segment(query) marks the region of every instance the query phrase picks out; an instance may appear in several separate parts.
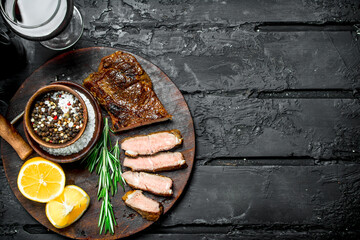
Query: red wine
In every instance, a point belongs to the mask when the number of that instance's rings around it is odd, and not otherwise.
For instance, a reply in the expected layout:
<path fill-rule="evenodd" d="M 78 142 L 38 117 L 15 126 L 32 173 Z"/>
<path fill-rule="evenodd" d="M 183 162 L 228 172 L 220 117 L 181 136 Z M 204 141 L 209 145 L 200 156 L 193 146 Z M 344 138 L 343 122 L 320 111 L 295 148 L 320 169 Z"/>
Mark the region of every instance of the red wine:
<path fill-rule="evenodd" d="M 73 0 L 1 0 L 1 6 L 2 14 L 6 22 L 10 27 L 14 31 L 21 36 L 31 40 L 47 40 L 53 38 L 65 28 L 71 18 L 73 6 Z"/>

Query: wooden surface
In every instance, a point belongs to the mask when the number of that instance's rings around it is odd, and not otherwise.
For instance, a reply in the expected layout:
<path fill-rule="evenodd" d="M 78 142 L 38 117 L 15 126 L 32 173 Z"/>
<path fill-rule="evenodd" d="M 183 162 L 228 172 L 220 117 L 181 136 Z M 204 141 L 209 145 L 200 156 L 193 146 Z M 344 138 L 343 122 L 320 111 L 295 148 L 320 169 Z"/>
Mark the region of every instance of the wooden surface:
<path fill-rule="evenodd" d="M 194 122 L 196 137 L 195 166 L 188 186 L 173 208 L 157 223 L 130 239 L 360 239 L 360 164 L 360 119 L 359 90 L 360 84 L 360 42 L 356 30 L 360 20 L 360 4 L 358 0 L 338 1 L 298 1 L 294 0 L 266 1 L 152 1 L 78 0 L 77 4 L 84 17 L 85 30 L 80 42 L 75 45 L 75 49 L 94 46 L 117 47 L 134 53 L 152 62 L 168 75 L 180 90 L 189 106 Z M 1 236 L 5 239 L 64 239 L 44 228 L 23 209 L 12 193 L 3 172 L 0 176 L 0 217 Z M 35 43 L 21 40 L 25 47 L 27 59 L 25 66 L 0 78 L 1 99 L 8 103 L 19 86 L 34 70 L 59 53 L 48 50 Z M 67 77 L 59 75 L 60 80 Z"/>
<path fill-rule="evenodd" d="M 4 143 L 1 148 L 4 170 L 10 186 L 23 207 L 37 220 L 46 227 L 60 234 L 71 238 L 82 239 L 116 239 L 132 235 L 150 226 L 154 222 L 146 220 L 125 205 L 121 198 L 131 188 L 127 186 L 125 192 L 121 190 L 118 194 L 113 197 L 111 202 L 118 225 L 115 229 L 115 235 L 99 236 L 98 222 L 94 221 L 100 214 L 101 202 L 97 201 L 97 193 L 98 175 L 89 173 L 84 164 L 79 161 L 62 165 L 66 175 L 66 185 L 74 184 L 80 187 L 89 195 L 91 200 L 89 208 L 79 221 L 66 228 L 60 230 L 53 227 L 46 217 L 43 204 L 30 201 L 22 196 L 17 187 L 17 175 L 24 161 L 17 159 L 16 153 L 9 145 Z M 180 92 L 167 76 L 154 65 L 141 57 L 135 56 L 152 81 L 154 89 L 164 106 L 174 117 L 171 121 L 150 125 L 115 134 L 110 134 L 112 143 L 134 135 L 147 134 L 162 130 L 179 129 L 183 138 L 183 144 L 177 150 L 183 154 L 187 165 L 185 169 L 162 173 L 162 175 L 170 177 L 173 181 L 173 195 L 169 197 L 157 197 L 148 195 L 152 198 L 162 203 L 165 215 L 181 195 L 188 181 L 193 165 L 195 150 L 194 128 L 192 119 L 188 108 Z M 16 104 L 9 106 L 9 112 L 18 112 L 26 106 L 28 100 L 39 87 L 50 84 L 54 77 L 66 71 L 68 80 L 80 84 L 99 64 L 101 59 L 117 50 L 112 48 L 96 47 L 76 50 L 65 53 L 47 62 L 26 79 L 12 99 Z M 20 125 L 17 130 L 24 136 L 24 128 Z M 103 117 L 108 116 L 104 110 Z M 10 119 L 15 116 L 7 115 Z M 123 152 L 120 159 L 124 158 Z"/>

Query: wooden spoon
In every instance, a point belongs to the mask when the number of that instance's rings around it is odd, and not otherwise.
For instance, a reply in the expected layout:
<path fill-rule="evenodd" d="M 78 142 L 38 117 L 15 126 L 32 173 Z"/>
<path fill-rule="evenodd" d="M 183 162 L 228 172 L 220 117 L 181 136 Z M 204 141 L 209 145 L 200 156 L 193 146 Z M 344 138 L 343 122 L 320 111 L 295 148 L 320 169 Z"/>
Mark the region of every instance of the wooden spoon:
<path fill-rule="evenodd" d="M 33 151 L 33 150 L 24 140 L 9 121 L 7 120 L 0 114 L 0 136 L 12 146 L 22 160 L 24 160 L 29 156 L 30 156 Z"/>

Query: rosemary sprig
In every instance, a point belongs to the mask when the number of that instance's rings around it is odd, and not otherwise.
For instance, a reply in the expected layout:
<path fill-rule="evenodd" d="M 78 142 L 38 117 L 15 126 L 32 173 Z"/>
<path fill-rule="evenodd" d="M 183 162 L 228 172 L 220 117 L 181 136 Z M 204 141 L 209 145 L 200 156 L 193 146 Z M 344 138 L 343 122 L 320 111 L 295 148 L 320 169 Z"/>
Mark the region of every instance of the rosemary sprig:
<path fill-rule="evenodd" d="M 102 200 L 101 208 L 99 217 L 98 226 L 100 229 L 100 234 L 109 232 L 110 234 L 114 234 L 114 226 L 117 225 L 109 195 L 110 192 L 113 197 L 117 192 L 119 182 L 124 191 L 125 182 L 122 176 L 121 163 L 119 159 L 120 153 L 119 145 L 117 141 L 114 147 L 111 150 L 111 142 L 109 134 L 109 130 L 110 130 L 107 117 L 104 120 L 104 129 L 99 141 L 91 151 L 86 159 L 87 168 L 91 172 L 95 171 L 99 175 L 98 190 L 97 196 L 99 201 Z"/>
<path fill-rule="evenodd" d="M 114 181 L 114 184 L 117 186 L 117 182 L 118 184 L 119 182 L 123 189 L 124 192 L 125 190 L 125 186 L 124 188 L 125 181 L 123 177 L 122 176 L 121 164 L 120 159 L 120 149 L 119 144 L 117 139 L 115 146 L 112 150 L 112 153 L 110 153 L 110 157 L 113 161 L 114 165 L 114 171 L 112 171 L 112 173 L 111 177 Z M 113 195 L 117 193 L 117 188 L 116 186 L 114 194 Z"/>

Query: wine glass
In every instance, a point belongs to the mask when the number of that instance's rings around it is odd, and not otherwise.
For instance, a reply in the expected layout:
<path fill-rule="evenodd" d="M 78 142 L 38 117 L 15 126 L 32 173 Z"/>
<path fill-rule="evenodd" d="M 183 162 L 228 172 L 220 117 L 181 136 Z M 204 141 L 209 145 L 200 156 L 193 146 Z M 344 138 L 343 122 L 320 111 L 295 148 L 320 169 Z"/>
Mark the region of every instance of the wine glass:
<path fill-rule="evenodd" d="M 26 61 L 26 57 L 25 50 L 23 46 L 19 40 L 13 36 L 11 37 L 7 32 L 3 31 L 4 26 L 0 23 L 0 52 L 2 55 L 7 57 L 0 58 L 0 65 L 2 68 L 2 77 L 0 81 L 1 82 L 2 80 L 6 80 L 8 72 L 9 74 L 13 73 L 13 71 L 21 68 L 25 66 Z M 1 93 L 1 83 L 0 86 L 0 96 L 5 93 Z"/>
<path fill-rule="evenodd" d="M 38 41 L 45 47 L 55 50 L 62 50 L 73 46 L 80 38 L 83 32 L 83 22 L 82 17 L 78 9 L 74 5 L 74 0 L 0 0 L 1 2 L 0 7 L 1 13 L 6 24 L 10 27 L 13 32 L 22 37 L 29 40 Z"/>

